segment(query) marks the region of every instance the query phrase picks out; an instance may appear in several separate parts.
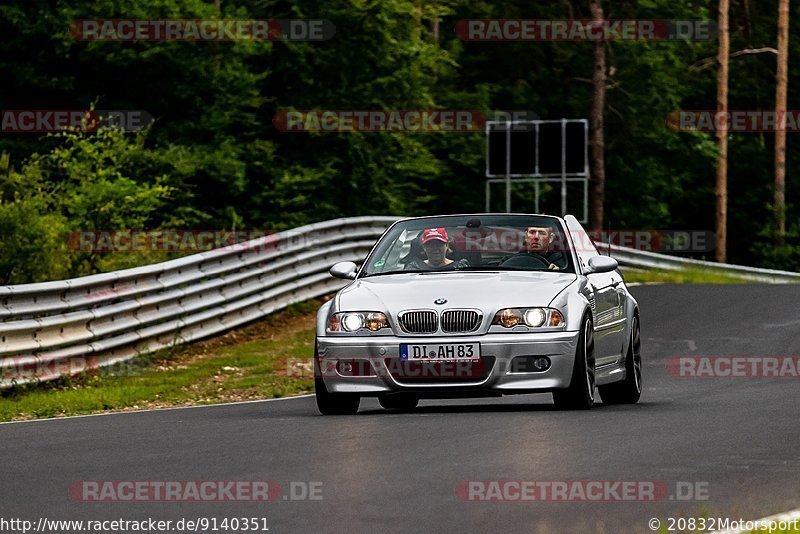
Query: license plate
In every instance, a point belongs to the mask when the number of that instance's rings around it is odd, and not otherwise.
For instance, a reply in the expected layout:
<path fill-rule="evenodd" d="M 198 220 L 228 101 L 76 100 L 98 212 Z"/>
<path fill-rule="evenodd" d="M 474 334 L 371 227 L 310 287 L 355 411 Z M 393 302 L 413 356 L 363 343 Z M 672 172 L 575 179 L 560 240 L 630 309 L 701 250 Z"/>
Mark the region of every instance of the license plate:
<path fill-rule="evenodd" d="M 480 343 L 456 343 L 454 344 L 400 344 L 400 359 L 410 361 L 431 361 L 454 360 L 472 360 L 480 358 Z"/>

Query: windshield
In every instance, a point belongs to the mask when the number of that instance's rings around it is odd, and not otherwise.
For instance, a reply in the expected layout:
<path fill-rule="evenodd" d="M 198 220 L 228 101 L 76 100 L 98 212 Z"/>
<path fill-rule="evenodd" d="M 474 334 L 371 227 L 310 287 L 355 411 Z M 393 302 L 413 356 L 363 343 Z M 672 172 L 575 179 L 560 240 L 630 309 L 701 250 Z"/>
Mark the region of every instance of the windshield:
<path fill-rule="evenodd" d="M 555 217 L 523 215 L 470 215 L 434 217 L 415 219 L 398 223 L 384 236 L 366 262 L 362 274 L 366 276 L 404 272 L 450 272 L 475 270 L 486 271 L 549 271 L 575 273 L 561 221 Z"/>

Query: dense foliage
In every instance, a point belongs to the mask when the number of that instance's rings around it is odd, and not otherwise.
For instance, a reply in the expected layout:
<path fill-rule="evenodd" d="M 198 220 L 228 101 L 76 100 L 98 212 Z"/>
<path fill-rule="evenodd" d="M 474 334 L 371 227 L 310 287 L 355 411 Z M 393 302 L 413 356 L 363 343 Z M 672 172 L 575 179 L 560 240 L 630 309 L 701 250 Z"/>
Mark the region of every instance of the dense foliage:
<path fill-rule="evenodd" d="M 459 41 L 453 30 L 457 20 L 468 18 L 588 18 L 588 2 L 499 0 L 328 0 L 324 1 L 220 0 L 218 12 L 214 0 L 13 0 L 0 3 L 0 109 L 145 109 L 157 120 L 141 133 L 43 134 L 0 133 L 0 283 L 22 283 L 85 274 L 163 258 L 158 255 L 94 255 L 68 248 L 65 235 L 77 230 L 177 228 L 250 228 L 277 230 L 335 217 L 368 214 L 430 214 L 484 209 L 484 137 L 482 133 L 280 133 L 271 122 L 278 109 L 430 109 L 531 110 L 541 118 L 588 117 L 591 97 L 592 44 L 584 42 L 488 43 Z M 715 67 L 716 42 L 629 42 L 608 42 L 609 84 L 606 109 L 606 223 L 616 229 L 714 229 L 714 145 L 712 134 L 675 132 L 664 125 L 670 110 L 715 108 Z M 81 42 L 69 35 L 69 23 L 79 18 L 227 18 L 323 18 L 336 24 L 336 37 L 325 42 Z M 795 268 L 795 247 L 775 251 L 770 244 L 773 144 L 771 134 L 731 134 L 729 172 L 729 261 Z M 731 60 L 730 109 L 770 109 L 774 104 L 775 54 L 740 55 Z M 732 50 L 775 46 L 777 1 L 732 3 Z M 605 1 L 607 18 L 703 19 L 715 17 L 716 4 L 681 0 Z M 800 164 L 795 136 L 788 135 L 787 209 L 789 229 L 797 232 L 799 186 L 792 171 Z M 798 109 L 797 93 L 800 19 L 795 16 L 790 31 L 789 109 Z M 531 211 L 531 192 L 520 186 L 514 200 L 516 209 Z"/>

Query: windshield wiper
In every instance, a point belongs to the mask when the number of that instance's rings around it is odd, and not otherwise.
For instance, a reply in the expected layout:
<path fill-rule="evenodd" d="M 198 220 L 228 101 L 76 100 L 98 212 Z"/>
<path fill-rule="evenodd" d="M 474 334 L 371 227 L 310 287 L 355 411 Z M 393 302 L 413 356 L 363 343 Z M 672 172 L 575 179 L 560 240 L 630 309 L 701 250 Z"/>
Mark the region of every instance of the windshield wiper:
<path fill-rule="evenodd" d="M 488 265 L 484 266 L 472 266 L 454 269 L 457 271 L 489 271 L 487 272 L 496 271 L 510 271 L 531 270 L 529 269 L 522 269 L 510 267 L 505 267 L 497 265 Z"/>
<path fill-rule="evenodd" d="M 431 271 L 417 270 L 392 270 L 394 271 L 378 272 L 365 274 L 361 277 L 363 278 L 376 276 L 389 275 L 397 274 L 414 273 L 420 273 L 429 272 Z"/>
<path fill-rule="evenodd" d="M 486 265 L 488 266 L 472 266 L 456 269 L 456 271 L 465 271 L 508 272 L 547 272 L 560 273 L 571 272 L 563 269 L 556 270 L 544 269 L 546 268 L 538 269 L 534 269 L 518 267 L 511 267 L 498 265 L 494 266 Z"/>
<path fill-rule="evenodd" d="M 563 270 L 535 269 L 495 266 L 471 266 L 460 268 L 435 270 L 402 270 L 371 273 L 362 275 L 361 278 L 398 274 L 440 274 L 444 273 L 471 272 L 536 272 L 569 273 L 569 271 Z"/>

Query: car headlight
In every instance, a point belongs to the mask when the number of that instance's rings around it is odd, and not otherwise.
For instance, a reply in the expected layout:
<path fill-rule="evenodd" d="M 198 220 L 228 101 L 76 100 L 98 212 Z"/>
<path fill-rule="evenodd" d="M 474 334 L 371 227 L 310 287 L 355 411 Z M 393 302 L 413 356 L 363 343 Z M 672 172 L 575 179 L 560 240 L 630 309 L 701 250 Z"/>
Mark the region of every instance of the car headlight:
<path fill-rule="evenodd" d="M 381 312 L 340 312 L 332 315 L 328 321 L 327 332 L 345 332 L 349 333 L 358 331 L 364 329 L 374 332 L 386 328 L 390 328 L 386 315 Z"/>
<path fill-rule="evenodd" d="M 562 314 L 559 310 L 552 308 L 547 308 L 536 307 L 532 308 L 508 308 L 499 310 L 492 321 L 492 325 L 499 325 L 509 329 L 520 325 L 535 328 L 544 327 L 542 328 L 560 327 L 566 324 Z"/>

